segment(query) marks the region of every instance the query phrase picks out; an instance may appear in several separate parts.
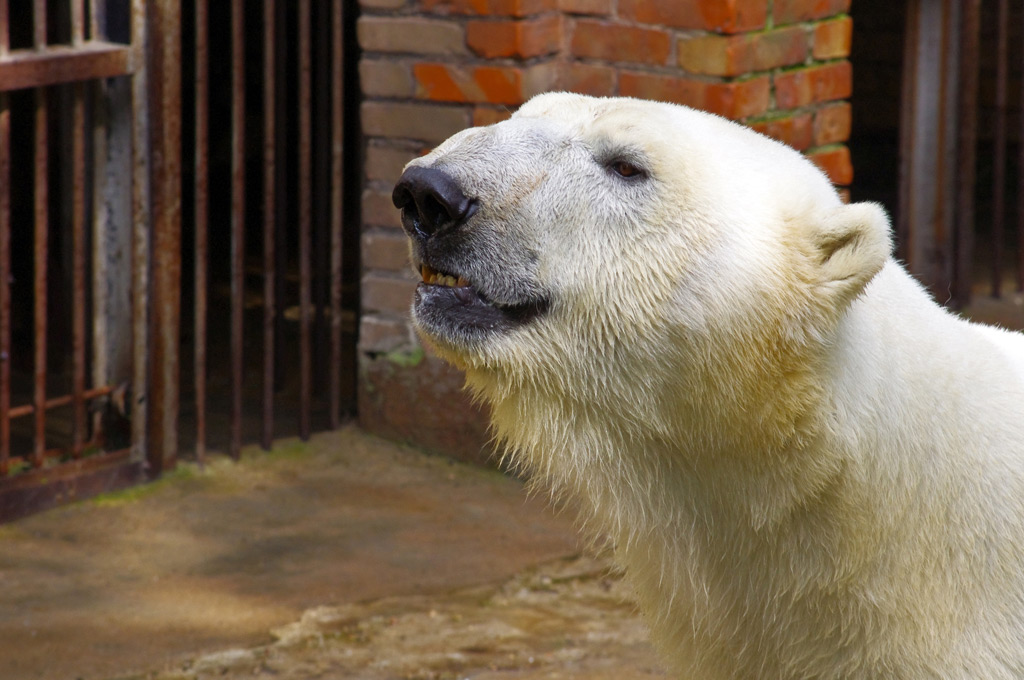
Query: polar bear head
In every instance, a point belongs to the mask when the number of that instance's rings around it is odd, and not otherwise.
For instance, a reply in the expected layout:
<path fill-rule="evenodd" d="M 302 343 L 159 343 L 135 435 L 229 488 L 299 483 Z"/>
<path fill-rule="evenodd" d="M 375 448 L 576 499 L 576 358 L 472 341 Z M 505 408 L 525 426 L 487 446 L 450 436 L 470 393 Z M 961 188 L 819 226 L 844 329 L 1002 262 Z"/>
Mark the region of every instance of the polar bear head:
<path fill-rule="evenodd" d="M 825 345 L 845 310 L 886 262 L 890 248 L 887 218 L 875 204 L 844 205 L 825 176 L 799 153 L 733 122 L 681 106 L 639 100 L 552 93 L 533 98 L 505 123 L 462 131 L 407 167 L 392 195 L 410 239 L 412 264 L 422 277 L 411 312 L 418 332 L 441 355 L 466 370 L 469 384 L 492 403 L 525 388 L 534 398 L 576 403 L 576 413 L 615 407 L 623 419 L 656 425 L 700 404 L 743 409 L 771 394 L 778 398 L 779 382 Z"/>

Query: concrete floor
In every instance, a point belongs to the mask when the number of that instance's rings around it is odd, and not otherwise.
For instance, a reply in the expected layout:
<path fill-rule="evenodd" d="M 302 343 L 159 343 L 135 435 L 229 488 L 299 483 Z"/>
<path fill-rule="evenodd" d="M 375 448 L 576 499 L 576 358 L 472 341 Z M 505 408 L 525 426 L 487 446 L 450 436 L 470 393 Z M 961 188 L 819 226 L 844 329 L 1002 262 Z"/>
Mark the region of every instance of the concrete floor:
<path fill-rule="evenodd" d="M 57 510 L 0 527 L 0 677 L 6 680 L 97 680 L 103 678 L 154 677 L 174 669 L 193 669 L 198 660 L 230 650 L 268 649 L 281 640 L 270 632 L 296 625 L 324 607 L 364 606 L 370 619 L 375 601 L 423 613 L 423 597 L 463 597 L 475 587 L 501 588 L 542 565 L 562 564 L 580 553 L 571 520 L 553 513 L 544 498 L 529 498 L 519 483 L 491 470 L 459 464 L 396 446 L 349 427 L 313 437 L 308 443 L 285 439 L 270 453 L 247 449 L 240 464 L 217 458 L 203 471 L 187 465 L 154 484 Z M 636 630 L 637 622 L 627 601 L 613 617 Z M 351 675 L 341 670 L 327 675 L 308 673 L 285 677 L 393 677 L 388 675 Z M 641 639 L 634 647 L 639 659 L 651 656 Z M 426 612 L 447 606 L 438 600 Z M 197 671 L 180 677 L 208 677 Z"/>

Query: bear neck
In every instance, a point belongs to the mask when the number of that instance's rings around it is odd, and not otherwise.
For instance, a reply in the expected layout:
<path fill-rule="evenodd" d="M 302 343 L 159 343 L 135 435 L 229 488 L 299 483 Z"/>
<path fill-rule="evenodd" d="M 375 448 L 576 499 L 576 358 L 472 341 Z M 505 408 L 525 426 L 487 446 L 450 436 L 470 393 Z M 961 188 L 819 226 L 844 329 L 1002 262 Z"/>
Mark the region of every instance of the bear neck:
<path fill-rule="evenodd" d="M 635 366 L 626 372 L 652 376 L 643 394 L 587 373 L 585 365 L 562 367 L 551 374 L 571 374 L 578 383 L 569 391 L 562 380 L 468 370 L 467 383 L 491 406 L 494 431 L 506 448 L 505 460 L 553 490 L 554 494 L 584 503 L 581 514 L 598 530 L 626 540 L 652 519 L 680 513 L 679 521 L 725 521 L 759 531 L 779 525 L 829 485 L 841 466 L 836 458 L 821 455 L 828 401 L 822 387 L 810 379 L 820 359 L 802 357 L 779 367 L 725 353 L 717 360 L 703 352 L 699 370 L 685 364 L 675 368 Z M 726 369 L 735 377 L 729 384 L 719 378 Z M 673 497 L 658 498 L 665 488 L 673 490 Z M 731 363 L 729 367 L 711 365 L 714 360 Z"/>

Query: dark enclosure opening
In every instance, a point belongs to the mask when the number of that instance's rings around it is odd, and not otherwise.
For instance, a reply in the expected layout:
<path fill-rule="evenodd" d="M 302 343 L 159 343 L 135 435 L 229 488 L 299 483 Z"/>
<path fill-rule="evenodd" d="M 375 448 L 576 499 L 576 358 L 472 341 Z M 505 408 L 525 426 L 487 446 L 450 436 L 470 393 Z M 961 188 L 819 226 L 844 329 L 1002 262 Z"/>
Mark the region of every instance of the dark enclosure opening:
<path fill-rule="evenodd" d="M 355 349 L 358 305 L 359 197 L 359 123 L 355 13 L 350 3 L 311 0 L 308 26 L 302 27 L 301 3 L 276 0 L 272 35 L 269 39 L 264 3 L 245 3 L 242 50 L 244 86 L 242 125 L 243 187 L 234 186 L 235 143 L 235 51 L 232 42 L 232 2 L 207 2 L 208 67 L 206 120 L 208 131 L 204 169 L 208 177 L 206 291 L 206 405 L 205 446 L 226 451 L 232 447 L 232 401 L 240 388 L 242 403 L 241 439 L 246 443 L 260 442 L 270 412 L 273 437 L 304 435 L 302 409 L 308 407 L 307 426 L 314 431 L 330 428 L 329 379 L 333 357 L 330 350 L 332 264 L 330 258 L 337 234 L 332 232 L 333 211 L 341 210 L 341 351 L 339 371 L 342 415 L 353 414 L 355 406 Z M 196 2 L 182 3 L 182 309 L 180 454 L 188 459 L 196 449 L 197 427 L 195 317 L 197 122 Z M 242 195 L 243 281 L 242 344 L 232 348 L 232 227 L 237 195 Z M 334 11 L 343 6 L 344 82 L 333 82 L 332 61 Z M 273 323 L 266 325 L 268 265 L 264 248 L 268 232 L 273 241 Z M 312 364 L 311 400 L 304 405 L 300 364 L 306 351 Z M 333 186 L 332 155 L 337 144 L 343 144 L 344 186 Z M 305 342 L 301 320 L 303 275 L 307 280 L 311 316 Z M 333 139 L 332 123 L 339 100 L 344 118 L 343 139 Z M 244 368 L 240 387 L 231 371 L 233 352 L 240 349 Z M 273 389 L 265 390 L 265 351 L 273 354 Z M 273 158 L 273 202 L 267 203 L 268 149 Z M 302 110 L 302 69 L 308 69 L 308 110 Z M 307 229 L 309 255 L 303 264 L 301 235 Z M 301 135 L 302 125 L 310 126 L 307 141 Z"/>

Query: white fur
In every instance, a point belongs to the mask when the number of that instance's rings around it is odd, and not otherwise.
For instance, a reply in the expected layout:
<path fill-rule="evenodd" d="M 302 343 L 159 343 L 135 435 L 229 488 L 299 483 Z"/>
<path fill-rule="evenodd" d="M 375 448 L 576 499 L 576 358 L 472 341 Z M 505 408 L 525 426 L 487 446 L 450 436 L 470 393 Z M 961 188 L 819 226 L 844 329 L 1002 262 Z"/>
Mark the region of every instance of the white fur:
<path fill-rule="evenodd" d="M 461 133 L 415 164 L 440 166 L 457 176 L 483 206 L 471 236 L 495 251 L 495 263 L 476 264 L 488 281 L 517 276 L 551 295 L 551 310 L 532 323 L 484 342 L 463 344 L 423 332 L 439 353 L 466 369 L 469 387 L 492 406 L 494 428 L 514 460 L 559 494 L 576 500 L 588 531 L 610 538 L 670 667 L 682 678 L 1024 678 L 1024 336 L 968 323 L 941 309 L 889 255 L 888 218 L 873 204 L 843 205 L 823 175 L 797 152 L 720 118 L 666 104 L 550 93 L 531 100 L 506 124 Z M 650 178 L 626 183 L 605 168 L 608 158 L 625 154 L 646 164 Z M 519 265 L 523 251 L 537 255 L 536 272 Z"/>

